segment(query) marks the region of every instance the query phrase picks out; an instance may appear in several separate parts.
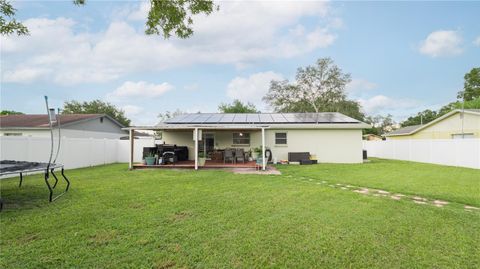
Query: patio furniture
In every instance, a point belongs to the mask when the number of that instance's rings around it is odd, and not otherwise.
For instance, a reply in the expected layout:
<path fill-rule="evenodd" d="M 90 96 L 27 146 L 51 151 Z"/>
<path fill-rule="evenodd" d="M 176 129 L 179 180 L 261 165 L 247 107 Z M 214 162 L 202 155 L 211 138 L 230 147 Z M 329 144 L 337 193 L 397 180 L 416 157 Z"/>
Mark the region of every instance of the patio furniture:
<path fill-rule="evenodd" d="M 288 161 L 291 162 L 300 162 L 306 160 L 310 160 L 310 153 L 308 152 L 289 152 L 288 155 Z"/>
<path fill-rule="evenodd" d="M 224 163 L 225 163 L 230 160 L 232 163 L 233 165 L 235 162 L 235 153 L 233 149 L 227 149 L 229 148 L 225 149 L 224 154 L 224 159 L 223 157 Z"/>
<path fill-rule="evenodd" d="M 245 163 L 245 156 L 244 149 L 240 148 L 236 148 L 235 151 L 235 158 L 236 162 L 242 161 L 240 162 Z"/>
<path fill-rule="evenodd" d="M 263 159 L 262 157 L 258 157 L 257 159 L 256 157 L 256 161 L 255 168 L 257 170 L 261 170 L 263 167 Z"/>
<path fill-rule="evenodd" d="M 163 164 L 175 164 L 177 161 L 177 157 L 174 152 L 164 152 L 162 156 L 162 160 Z"/>
<path fill-rule="evenodd" d="M 213 152 L 212 156 L 212 160 L 215 161 L 222 161 L 223 159 L 223 151 L 221 151 L 217 150 Z"/>

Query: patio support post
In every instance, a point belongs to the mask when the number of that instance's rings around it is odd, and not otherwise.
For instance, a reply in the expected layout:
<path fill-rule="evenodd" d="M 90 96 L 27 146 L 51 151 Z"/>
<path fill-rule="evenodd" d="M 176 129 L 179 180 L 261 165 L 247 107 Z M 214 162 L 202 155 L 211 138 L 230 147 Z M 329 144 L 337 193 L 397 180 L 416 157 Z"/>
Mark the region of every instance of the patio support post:
<path fill-rule="evenodd" d="M 262 127 L 262 157 L 262 170 L 266 170 L 266 166 L 265 153 L 265 128 Z"/>
<path fill-rule="evenodd" d="M 195 149 L 194 153 L 195 152 L 194 156 L 195 160 L 195 170 L 198 170 L 198 128 L 195 128 L 194 131 L 194 139 L 195 145 Z"/>
<path fill-rule="evenodd" d="M 130 129 L 129 132 L 130 149 L 129 164 L 129 169 L 133 169 L 134 153 L 134 130 L 132 129 Z"/>

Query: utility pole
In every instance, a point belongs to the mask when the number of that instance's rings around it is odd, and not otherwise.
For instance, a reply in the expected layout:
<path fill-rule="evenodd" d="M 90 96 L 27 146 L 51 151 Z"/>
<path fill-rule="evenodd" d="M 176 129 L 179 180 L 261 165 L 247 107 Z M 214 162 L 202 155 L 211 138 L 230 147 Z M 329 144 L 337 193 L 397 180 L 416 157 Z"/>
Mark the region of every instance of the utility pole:
<path fill-rule="evenodd" d="M 461 118 L 462 118 L 461 129 L 462 139 L 466 138 L 463 136 L 465 135 L 464 132 L 464 110 L 465 94 L 465 89 L 463 92 L 462 100 L 463 99 L 462 103 L 462 107 Z"/>

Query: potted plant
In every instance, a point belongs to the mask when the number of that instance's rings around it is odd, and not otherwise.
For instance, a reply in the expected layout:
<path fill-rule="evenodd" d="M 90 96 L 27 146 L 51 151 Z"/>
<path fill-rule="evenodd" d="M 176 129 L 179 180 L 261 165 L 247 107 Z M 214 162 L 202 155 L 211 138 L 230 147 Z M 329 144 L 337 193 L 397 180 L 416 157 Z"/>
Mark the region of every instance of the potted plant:
<path fill-rule="evenodd" d="M 155 158 L 156 160 L 155 156 L 153 152 L 149 152 L 149 154 L 148 152 L 145 158 L 146 165 L 154 165 L 155 163 Z"/>
<path fill-rule="evenodd" d="M 204 166 L 206 161 L 206 157 L 204 152 L 199 152 L 198 155 L 198 165 L 200 166 Z"/>
<path fill-rule="evenodd" d="M 261 157 L 262 152 L 262 148 L 260 147 L 256 147 L 254 148 L 253 149 L 253 153 L 252 155 L 253 159 L 258 159 L 256 158 Z"/>

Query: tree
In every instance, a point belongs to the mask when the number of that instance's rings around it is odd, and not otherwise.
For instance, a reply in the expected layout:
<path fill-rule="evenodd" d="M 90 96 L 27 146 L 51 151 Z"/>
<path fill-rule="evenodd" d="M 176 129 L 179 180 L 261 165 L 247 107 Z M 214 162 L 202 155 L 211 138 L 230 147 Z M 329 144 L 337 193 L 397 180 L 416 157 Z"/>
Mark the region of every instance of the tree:
<path fill-rule="evenodd" d="M 0 110 L 0 115 L 23 115 L 24 113 L 11 110 L 2 110 L 1 112 Z"/>
<path fill-rule="evenodd" d="M 218 11 L 218 6 L 215 6 L 212 0 L 171 0 L 167 1 L 163 0 L 150 0 L 151 6 L 146 24 L 146 34 L 162 34 L 166 38 L 170 38 L 172 31 L 178 38 L 188 38 L 193 34 L 193 30 L 191 27 L 193 23 L 192 15 L 203 13 L 207 15 L 211 14 L 216 8 Z"/>
<path fill-rule="evenodd" d="M 298 68 L 295 82 L 291 84 L 288 80 L 280 81 L 272 81 L 268 92 L 263 98 L 276 112 L 340 112 L 363 121 L 364 116 L 359 103 L 352 100 L 348 100 L 345 91 L 346 85 L 351 81 L 350 74 L 344 72 L 329 58 L 322 58 L 317 60 L 316 64 L 312 66 L 303 67 Z"/>
<path fill-rule="evenodd" d="M 434 120 L 439 117 L 439 113 L 437 111 L 433 111 L 429 109 L 427 109 L 423 111 L 418 113 L 414 116 L 412 116 L 408 118 L 400 124 L 403 127 L 415 125 L 424 124 Z"/>
<path fill-rule="evenodd" d="M 116 120 L 120 123 L 125 126 L 130 126 L 131 120 L 126 117 L 124 111 L 107 102 L 104 102 L 100 100 L 92 100 L 94 101 L 87 102 L 69 101 L 65 102 L 63 107 L 62 114 L 104 114 L 108 115 Z"/>
<path fill-rule="evenodd" d="M 256 107 L 252 103 L 248 103 L 244 104 L 239 100 L 235 99 L 231 104 L 225 103 L 221 103 L 218 107 L 219 112 L 224 113 L 257 113 L 259 112 Z"/>
<path fill-rule="evenodd" d="M 26 27 L 15 19 L 15 14 L 16 10 L 10 3 L 5 0 L 0 0 L 0 34 L 3 35 L 17 34 L 18 35 L 26 35 L 29 33 L 27 27 Z"/>
<path fill-rule="evenodd" d="M 171 118 L 184 114 L 186 113 L 178 109 L 177 108 L 174 112 L 167 111 L 163 113 L 159 113 L 157 117 L 161 120 L 159 121 L 164 121 Z"/>
<path fill-rule="evenodd" d="M 150 0 L 150 8 L 146 23 L 145 34 L 162 34 L 165 39 L 169 38 L 173 33 L 180 38 L 187 38 L 193 35 L 193 20 L 192 16 L 203 13 L 207 15 L 211 14 L 214 10 L 218 10 L 218 6 L 215 5 L 212 0 Z M 28 34 L 28 29 L 21 23 L 16 21 L 15 16 L 16 11 L 10 3 L 6 0 L 0 0 L 0 35 L 8 35 L 14 33 L 18 35 L 24 35 Z M 78 6 L 85 5 L 86 0 L 73 0 L 73 3 Z"/>
<path fill-rule="evenodd" d="M 470 101 L 476 98 L 480 98 L 480 67 L 476 67 L 478 68 L 472 68 L 469 72 L 465 74 L 464 79 L 464 87 L 463 91 L 460 91 L 457 96 L 457 99 L 460 100 Z"/>
<path fill-rule="evenodd" d="M 369 116 L 365 118 L 366 122 L 372 125 L 372 128 L 368 129 L 367 128 L 364 132 L 368 134 L 383 135 L 396 129 L 397 124 L 393 121 L 392 117 L 393 116 L 389 114 L 385 117 L 380 115 L 374 116 Z"/>

